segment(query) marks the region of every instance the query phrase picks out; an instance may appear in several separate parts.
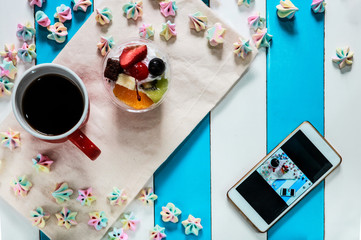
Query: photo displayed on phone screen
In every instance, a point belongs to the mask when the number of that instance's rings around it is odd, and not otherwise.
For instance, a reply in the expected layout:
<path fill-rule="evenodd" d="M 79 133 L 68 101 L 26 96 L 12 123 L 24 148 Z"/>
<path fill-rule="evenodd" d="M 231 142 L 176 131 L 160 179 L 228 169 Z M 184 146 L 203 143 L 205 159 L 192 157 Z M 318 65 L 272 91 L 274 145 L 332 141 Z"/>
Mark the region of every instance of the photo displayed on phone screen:
<path fill-rule="evenodd" d="M 310 187 L 312 186 L 312 183 L 305 175 L 286 154 L 282 149 L 279 149 L 269 158 L 259 167 L 258 167 L 257 171 L 263 178 L 272 188 L 286 203 L 288 205 L 292 204 L 298 197 Z"/>

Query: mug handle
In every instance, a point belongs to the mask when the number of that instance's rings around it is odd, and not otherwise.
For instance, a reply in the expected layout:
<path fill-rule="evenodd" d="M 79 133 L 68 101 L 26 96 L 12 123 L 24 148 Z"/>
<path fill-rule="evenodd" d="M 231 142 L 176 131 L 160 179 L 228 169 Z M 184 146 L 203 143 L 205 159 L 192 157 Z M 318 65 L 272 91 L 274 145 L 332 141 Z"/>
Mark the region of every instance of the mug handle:
<path fill-rule="evenodd" d="M 101 150 L 81 131 L 78 129 L 70 136 L 69 140 L 76 146 L 87 156 L 92 160 L 95 160 L 101 154 Z"/>

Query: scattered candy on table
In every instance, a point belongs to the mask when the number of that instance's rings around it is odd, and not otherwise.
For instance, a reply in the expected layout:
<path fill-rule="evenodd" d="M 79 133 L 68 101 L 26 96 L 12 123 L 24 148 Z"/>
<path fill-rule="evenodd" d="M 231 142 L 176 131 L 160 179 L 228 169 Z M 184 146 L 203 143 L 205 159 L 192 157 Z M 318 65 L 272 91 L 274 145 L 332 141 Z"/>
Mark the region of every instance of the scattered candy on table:
<path fill-rule="evenodd" d="M 72 1 L 74 4 L 73 11 L 83 10 L 81 11 L 86 12 L 88 7 L 92 5 L 92 2 L 89 0 L 72 0 Z"/>
<path fill-rule="evenodd" d="M 77 225 L 76 218 L 77 212 L 71 212 L 68 208 L 64 207 L 63 207 L 61 211 L 55 215 L 58 221 L 58 226 L 63 226 L 67 229 L 70 229 L 71 226 Z"/>
<path fill-rule="evenodd" d="M 252 14 L 249 18 L 248 16 L 248 23 L 251 30 L 252 28 L 255 32 L 257 29 L 263 29 L 265 25 L 266 21 L 265 18 L 260 17 L 260 13 L 258 12 L 257 14 L 253 15 Z"/>
<path fill-rule="evenodd" d="M 239 6 L 244 5 L 247 7 L 251 6 L 250 5 L 251 0 L 238 0 L 238 4 Z"/>
<path fill-rule="evenodd" d="M 66 38 L 68 34 L 67 29 L 64 25 L 64 24 L 60 22 L 57 22 L 53 25 L 51 25 L 47 28 L 50 33 L 47 36 L 48 39 L 56 41 L 57 43 L 61 43 L 65 42 Z"/>
<path fill-rule="evenodd" d="M 143 13 L 143 4 L 142 0 L 138 1 L 133 0 L 123 6 L 123 11 L 127 19 L 131 19 L 136 20 L 140 17 L 142 17 Z"/>
<path fill-rule="evenodd" d="M 124 232 L 123 228 L 120 228 L 118 229 L 114 227 L 112 231 L 108 233 L 108 240 L 126 240 L 128 239 L 128 235 Z"/>
<path fill-rule="evenodd" d="M 170 22 L 172 21 L 168 20 L 167 22 L 162 24 L 162 29 L 160 33 L 160 35 L 164 37 L 167 41 L 174 36 L 178 35 L 177 34 L 176 30 L 175 29 L 176 25 Z"/>
<path fill-rule="evenodd" d="M 171 16 L 175 16 L 178 8 L 175 0 L 164 0 L 159 3 L 160 5 L 160 10 L 163 16 L 166 17 Z"/>
<path fill-rule="evenodd" d="M 177 223 L 178 221 L 178 216 L 182 213 L 180 209 L 176 207 L 173 203 L 169 203 L 164 207 L 163 205 L 162 210 L 160 213 L 164 222 L 169 222 Z"/>
<path fill-rule="evenodd" d="M 44 12 L 39 10 L 40 11 L 37 11 L 35 15 L 35 19 L 38 24 L 43 27 L 48 27 L 51 23 L 51 22 L 49 18 Z"/>
<path fill-rule="evenodd" d="M 53 163 L 53 159 L 52 161 L 48 156 L 44 155 L 43 155 L 39 153 L 36 157 L 32 159 L 33 165 L 33 166 L 37 171 L 38 172 L 44 172 L 48 173 L 50 172 L 50 168 Z"/>
<path fill-rule="evenodd" d="M 136 218 L 133 212 L 129 212 L 127 213 L 123 213 L 123 215 L 121 217 L 120 221 L 122 225 L 124 230 L 130 230 L 134 231 L 136 230 L 136 226 L 140 221 L 137 219 Z"/>
<path fill-rule="evenodd" d="M 8 61 L 4 59 L 2 64 L 0 64 L 0 77 L 4 77 L 4 76 L 10 79 L 14 80 L 17 73 L 17 69 L 13 62 L 14 61 Z"/>
<path fill-rule="evenodd" d="M 9 44 L 11 45 L 5 44 L 4 49 L 4 51 L 0 51 L 0 55 L 4 60 L 8 61 L 12 61 L 14 66 L 16 66 L 17 62 L 17 51 L 14 44 Z"/>
<path fill-rule="evenodd" d="M 118 189 L 117 187 L 113 187 L 113 192 L 110 193 L 110 195 L 108 195 L 108 200 L 109 198 L 110 205 L 119 205 L 119 206 L 124 204 L 127 200 L 127 196 L 124 190 L 125 189 Z"/>
<path fill-rule="evenodd" d="M 11 181 L 11 185 L 13 189 L 14 193 L 16 196 L 20 196 L 25 197 L 28 193 L 30 190 L 32 186 L 32 184 L 27 178 L 25 174 L 24 176 L 22 176 L 15 178 Z"/>
<path fill-rule="evenodd" d="M 325 4 L 326 6 L 325 0 L 313 0 L 311 5 L 311 9 L 312 9 L 314 13 L 323 13 L 325 10 Z"/>
<path fill-rule="evenodd" d="M 69 200 L 71 195 L 73 194 L 73 190 L 69 188 L 67 183 L 65 182 L 57 184 L 55 189 L 52 193 L 52 195 L 58 204 L 64 203 L 64 202 Z"/>
<path fill-rule="evenodd" d="M 190 14 L 188 15 L 190 20 L 189 24 L 191 29 L 195 29 L 198 33 L 199 32 L 206 29 L 207 28 L 208 20 L 207 16 L 203 15 L 202 13 L 198 11 L 199 12 L 193 13 L 195 14 Z"/>
<path fill-rule="evenodd" d="M 295 13 L 295 12 L 299 10 L 290 0 L 285 0 L 283 1 L 281 0 L 279 5 L 276 6 L 277 10 L 277 13 L 278 17 L 282 18 L 286 18 L 290 19 L 294 17 Z"/>
<path fill-rule="evenodd" d="M 51 215 L 45 212 L 44 211 L 42 207 L 37 207 L 36 209 L 31 211 L 30 213 L 31 221 L 33 225 L 34 226 L 38 226 L 36 227 L 42 228 L 46 225 L 46 221 L 50 216 Z"/>
<path fill-rule="evenodd" d="M 13 88 L 14 84 L 15 83 L 10 82 L 10 80 L 6 77 L 0 77 L 0 97 L 1 97 L 5 95 L 10 95 L 11 93 L 11 89 Z"/>
<path fill-rule="evenodd" d="M 153 205 L 154 201 L 159 197 L 155 194 L 154 193 L 152 188 L 146 188 L 148 189 L 143 189 L 141 190 L 139 200 L 140 200 L 145 204 Z"/>
<path fill-rule="evenodd" d="M 37 55 L 35 49 L 36 51 L 36 47 L 35 44 L 32 44 L 28 45 L 25 41 L 22 47 L 18 49 L 18 57 L 24 62 L 32 62 L 32 60 L 36 59 Z"/>
<path fill-rule="evenodd" d="M 270 41 L 271 41 L 273 36 L 269 34 L 268 34 L 267 30 L 268 32 L 267 28 L 263 28 L 265 29 L 258 29 L 255 34 L 252 35 L 252 38 L 257 48 L 263 47 L 267 47 L 266 48 L 270 46 Z"/>
<path fill-rule="evenodd" d="M 157 225 L 155 226 L 154 226 L 152 230 L 150 232 L 150 239 L 153 240 L 160 240 L 164 238 L 166 238 L 165 229 L 164 227 L 159 227 L 161 226 Z"/>
<path fill-rule="evenodd" d="M 222 44 L 224 41 L 224 37 L 226 30 L 226 29 L 222 27 L 221 23 L 217 23 L 212 27 L 208 28 L 206 34 L 207 32 L 207 38 L 209 42 L 210 45 L 213 46 L 213 47 L 219 45 L 217 44 Z"/>
<path fill-rule="evenodd" d="M 139 29 L 139 35 L 140 37 L 145 39 L 149 39 L 154 36 L 155 33 L 154 28 L 152 24 L 146 24 L 144 23 Z"/>
<path fill-rule="evenodd" d="M 28 0 L 30 5 L 30 6 L 34 7 L 32 6 L 37 5 L 40 9 L 42 6 L 43 2 L 45 2 L 45 0 Z"/>
<path fill-rule="evenodd" d="M 111 10 L 108 8 L 106 7 L 102 9 L 96 9 L 96 13 L 95 18 L 97 22 L 101 25 L 109 24 L 111 21 L 113 17 Z"/>
<path fill-rule="evenodd" d="M 108 219 L 106 218 L 105 213 L 104 211 L 98 212 L 100 211 L 95 211 L 97 212 L 93 212 L 89 213 L 90 220 L 88 221 L 88 225 L 92 226 L 98 231 L 107 226 Z"/>
<path fill-rule="evenodd" d="M 56 8 L 56 12 L 53 17 L 59 19 L 59 21 L 63 23 L 68 20 L 71 20 L 72 18 L 72 13 L 70 7 L 69 7 L 64 4 L 62 4 Z"/>
<path fill-rule="evenodd" d="M 103 37 L 102 35 L 100 42 L 97 45 L 98 48 L 102 56 L 105 56 L 115 45 L 115 44 L 114 40 L 112 36 L 107 37 Z"/>
<path fill-rule="evenodd" d="M 185 228 L 185 233 L 186 235 L 193 234 L 197 236 L 198 236 L 199 230 L 201 230 L 203 228 L 200 222 L 201 222 L 201 220 L 200 218 L 196 218 L 191 215 L 189 215 L 187 220 L 182 221 L 182 224 Z"/>
<path fill-rule="evenodd" d="M 78 193 L 79 195 L 76 200 L 80 202 L 83 207 L 85 205 L 90 206 L 92 202 L 96 200 L 96 198 L 94 195 L 93 197 L 92 188 L 90 187 L 87 189 L 78 190 Z"/>
<path fill-rule="evenodd" d="M 1 144 L 4 147 L 6 147 L 12 150 L 18 147 L 20 147 L 21 144 L 20 139 L 20 132 L 15 131 L 10 128 L 9 129 L 9 130 L 5 132 L 0 132 Z"/>
<path fill-rule="evenodd" d="M 244 40 L 246 39 L 239 38 L 238 42 L 233 43 L 234 47 L 234 52 L 237 56 L 243 58 L 241 59 L 245 59 L 250 52 L 252 52 L 252 49 L 249 44 L 249 40 Z"/>
<path fill-rule="evenodd" d="M 332 58 L 332 61 L 338 64 L 339 68 L 341 69 L 347 65 L 352 65 L 353 61 L 353 57 L 354 53 L 351 51 L 349 46 L 342 48 L 337 48 L 336 51 L 336 56 Z"/>
<path fill-rule="evenodd" d="M 34 36 L 36 31 L 35 30 L 29 22 L 28 21 L 25 25 L 19 24 L 18 23 L 17 30 L 16 34 L 19 39 L 23 41 L 30 41 L 32 40 Z"/>

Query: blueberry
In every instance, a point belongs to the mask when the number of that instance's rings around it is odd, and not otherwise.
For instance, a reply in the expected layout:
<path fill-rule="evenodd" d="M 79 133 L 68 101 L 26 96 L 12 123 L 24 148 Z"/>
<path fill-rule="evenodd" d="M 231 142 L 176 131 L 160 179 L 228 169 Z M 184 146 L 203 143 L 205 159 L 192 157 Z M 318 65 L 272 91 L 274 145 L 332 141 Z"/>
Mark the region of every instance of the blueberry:
<path fill-rule="evenodd" d="M 148 69 L 150 74 L 154 76 L 159 76 L 163 74 L 165 70 L 165 64 L 163 60 L 159 58 L 154 58 L 149 62 Z"/>

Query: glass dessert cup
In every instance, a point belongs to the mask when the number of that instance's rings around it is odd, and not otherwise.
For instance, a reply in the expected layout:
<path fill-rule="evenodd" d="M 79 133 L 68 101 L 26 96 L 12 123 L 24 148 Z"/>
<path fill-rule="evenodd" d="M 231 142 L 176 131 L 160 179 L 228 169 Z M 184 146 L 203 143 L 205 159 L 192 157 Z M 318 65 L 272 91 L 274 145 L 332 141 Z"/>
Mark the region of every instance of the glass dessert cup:
<path fill-rule="evenodd" d="M 159 106 L 163 101 L 170 87 L 171 72 L 169 60 L 166 54 L 150 41 L 143 39 L 132 39 L 116 46 L 103 58 L 102 69 L 103 82 L 108 95 L 113 103 L 125 111 L 139 113 L 149 111 Z M 130 59 L 135 61 L 127 61 Z"/>

